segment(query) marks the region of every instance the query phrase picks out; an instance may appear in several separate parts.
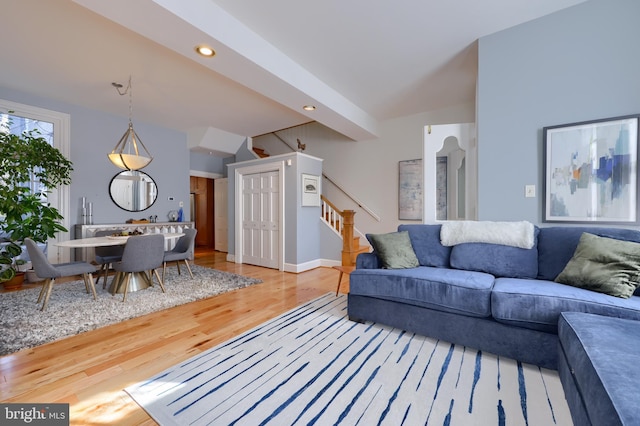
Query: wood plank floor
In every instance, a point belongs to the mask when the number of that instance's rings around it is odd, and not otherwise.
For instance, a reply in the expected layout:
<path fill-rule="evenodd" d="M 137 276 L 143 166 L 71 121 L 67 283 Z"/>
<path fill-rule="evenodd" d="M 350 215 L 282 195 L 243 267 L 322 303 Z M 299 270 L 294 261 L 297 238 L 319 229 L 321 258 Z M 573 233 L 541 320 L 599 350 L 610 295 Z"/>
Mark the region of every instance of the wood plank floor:
<path fill-rule="evenodd" d="M 264 283 L 148 315 L 6 356 L 0 358 L 0 401 L 11 402 L 70 403 L 71 425 L 151 425 L 156 424 L 122 389 L 212 347 L 290 309 L 331 291 L 335 292 L 339 273 L 331 268 L 319 268 L 299 274 L 286 273 L 275 270 L 226 262 L 226 254 L 209 250 L 197 250 L 195 264 L 261 279 Z M 341 292 L 348 293 L 348 278 L 344 276 Z"/>

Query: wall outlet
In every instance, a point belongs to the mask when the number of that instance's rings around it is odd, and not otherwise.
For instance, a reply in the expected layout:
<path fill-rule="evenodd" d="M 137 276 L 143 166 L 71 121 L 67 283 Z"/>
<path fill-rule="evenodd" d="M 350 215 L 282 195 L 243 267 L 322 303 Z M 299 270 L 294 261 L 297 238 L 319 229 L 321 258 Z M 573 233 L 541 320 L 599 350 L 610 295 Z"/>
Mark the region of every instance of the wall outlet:
<path fill-rule="evenodd" d="M 170 196 L 168 197 L 168 201 L 174 201 L 174 197 Z"/>
<path fill-rule="evenodd" d="M 529 198 L 537 196 L 536 195 L 536 190 L 535 185 L 525 185 L 525 197 Z"/>

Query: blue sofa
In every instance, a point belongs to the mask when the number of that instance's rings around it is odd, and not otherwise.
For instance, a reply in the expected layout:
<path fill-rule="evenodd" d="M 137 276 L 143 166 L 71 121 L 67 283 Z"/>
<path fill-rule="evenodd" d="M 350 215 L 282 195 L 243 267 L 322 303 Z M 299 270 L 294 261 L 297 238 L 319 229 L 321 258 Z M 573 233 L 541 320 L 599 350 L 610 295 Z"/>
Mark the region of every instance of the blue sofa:
<path fill-rule="evenodd" d="M 350 274 L 350 292 L 348 296 L 348 316 L 354 321 L 373 321 L 551 369 L 558 369 L 558 322 L 562 312 L 580 312 L 640 321 L 640 296 L 634 295 L 626 299 L 553 282 L 571 259 L 583 232 L 626 241 L 640 242 L 640 232 L 621 228 L 565 226 L 536 227 L 535 245 L 530 249 L 483 243 L 468 243 L 447 247 L 440 243 L 440 225 L 400 225 L 397 231 L 407 231 L 420 266 L 406 269 L 383 269 L 376 253 L 363 253 L 358 256 L 355 270 Z"/>

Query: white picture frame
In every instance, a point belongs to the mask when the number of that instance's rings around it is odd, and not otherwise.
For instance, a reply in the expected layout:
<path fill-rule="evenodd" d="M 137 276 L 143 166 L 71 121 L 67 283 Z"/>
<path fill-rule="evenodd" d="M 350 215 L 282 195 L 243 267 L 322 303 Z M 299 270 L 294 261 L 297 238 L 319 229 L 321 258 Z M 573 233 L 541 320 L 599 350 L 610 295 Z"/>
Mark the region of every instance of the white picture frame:
<path fill-rule="evenodd" d="M 301 174 L 302 202 L 302 207 L 309 206 L 321 206 L 321 196 L 320 198 L 321 190 L 321 184 L 320 177 L 316 175 L 306 174 Z"/>

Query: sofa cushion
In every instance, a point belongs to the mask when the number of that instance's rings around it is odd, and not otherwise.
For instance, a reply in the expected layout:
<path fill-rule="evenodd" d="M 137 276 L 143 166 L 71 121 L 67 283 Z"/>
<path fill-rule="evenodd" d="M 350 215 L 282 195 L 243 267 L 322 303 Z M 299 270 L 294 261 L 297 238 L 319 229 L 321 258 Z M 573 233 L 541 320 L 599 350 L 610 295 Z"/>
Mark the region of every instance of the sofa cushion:
<path fill-rule="evenodd" d="M 638 424 L 638 401 L 637 390 L 640 377 L 638 366 L 640 362 L 640 322 L 616 318 L 573 312 L 566 312 L 561 315 L 559 322 L 559 342 L 572 377 L 563 377 L 563 387 L 567 388 L 566 380 L 573 379 L 573 383 L 583 400 L 583 407 L 591 424 L 598 425 Z"/>
<path fill-rule="evenodd" d="M 504 245 L 484 243 L 465 243 L 453 246 L 450 257 L 450 264 L 452 268 L 476 271 L 489 273 L 497 277 L 530 278 L 536 278 L 538 274 L 538 254 L 535 236 L 540 230 L 536 227 L 534 231 L 534 246 L 530 249 L 526 249 Z"/>
<path fill-rule="evenodd" d="M 350 275 L 350 294 L 386 299 L 417 306 L 426 307 L 437 310 L 477 317 L 487 317 L 491 315 L 490 296 L 494 280 L 494 276 L 484 273 L 443 268 L 427 267 L 422 266 L 414 269 L 356 269 Z"/>
<path fill-rule="evenodd" d="M 448 268 L 450 265 L 449 260 L 451 248 L 443 246 L 440 241 L 441 224 L 434 225 L 418 224 L 403 224 L 398 227 L 398 231 L 407 231 L 411 240 L 413 248 L 421 266 L 428 266 Z"/>
<path fill-rule="evenodd" d="M 635 242 L 640 242 L 640 231 L 620 228 L 589 227 L 583 226 L 573 227 L 561 226 L 552 226 L 554 227 L 541 228 L 538 237 L 538 278 L 540 279 L 553 281 L 560 273 L 564 268 L 572 257 L 579 242 L 582 233 L 587 232 L 591 234 L 606 237 Z"/>
<path fill-rule="evenodd" d="M 492 314 L 495 320 L 507 324 L 548 332 L 557 333 L 557 325 L 560 312 L 584 312 L 636 320 L 640 320 L 640 296 L 633 296 L 628 299 L 618 298 L 595 292 L 550 281 L 512 278 L 497 278 L 494 285 L 491 300 Z"/>
<path fill-rule="evenodd" d="M 638 243 L 597 236 L 587 233 L 583 233 L 572 258 L 554 281 L 614 296 L 624 298 L 630 297 L 637 288 L 640 277 L 640 244 Z"/>
<path fill-rule="evenodd" d="M 373 247 L 375 252 L 380 259 L 383 268 L 390 269 L 414 268 L 420 265 L 414 251 L 407 231 L 400 232 L 396 232 L 384 234 L 367 234 L 366 237 Z"/>

